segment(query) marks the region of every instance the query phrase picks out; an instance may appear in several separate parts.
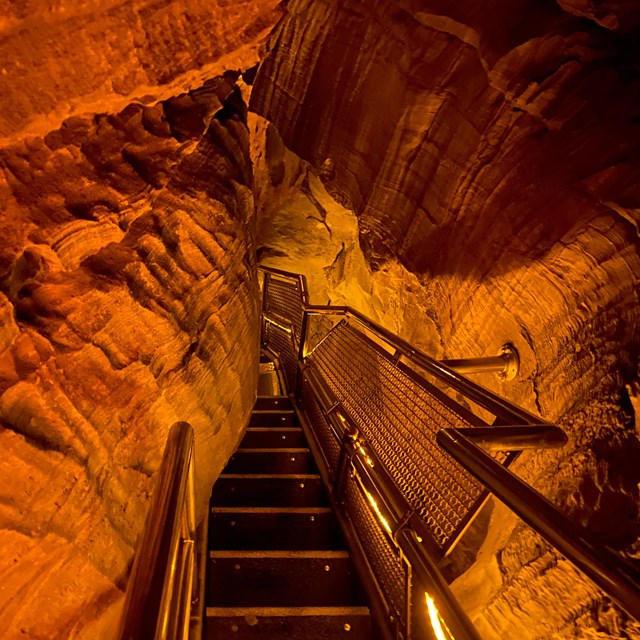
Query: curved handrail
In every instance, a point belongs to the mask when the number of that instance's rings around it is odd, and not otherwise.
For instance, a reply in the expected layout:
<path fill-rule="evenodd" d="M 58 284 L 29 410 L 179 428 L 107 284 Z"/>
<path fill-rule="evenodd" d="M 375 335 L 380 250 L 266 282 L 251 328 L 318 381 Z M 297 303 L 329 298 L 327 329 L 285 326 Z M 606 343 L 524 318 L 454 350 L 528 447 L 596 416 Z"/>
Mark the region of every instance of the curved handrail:
<path fill-rule="evenodd" d="M 558 508 L 510 471 L 500 465 L 469 439 L 461 429 L 450 428 L 441 430 L 436 437 L 438 444 L 526 523 L 543 537 L 633 617 L 640 621 L 640 571 L 600 542 L 590 531 L 568 519 Z"/>
<path fill-rule="evenodd" d="M 125 598 L 125 603 L 118 636 L 119 640 L 157 640 L 167 638 L 184 638 L 188 637 L 189 617 L 194 566 L 195 514 L 194 458 L 194 430 L 187 422 L 177 422 L 171 428 L 158 474 L 158 479 L 139 542 Z"/>
<path fill-rule="evenodd" d="M 305 276 L 271 267 L 259 266 L 260 271 L 296 282 L 300 290 L 302 305 L 304 310 L 303 327 L 300 349 L 300 357 L 306 355 L 305 350 L 306 325 L 311 315 L 330 315 L 352 318 L 396 349 L 399 354 L 426 371 L 436 376 L 451 387 L 463 393 L 467 398 L 478 403 L 496 415 L 511 420 L 515 419 L 522 424 L 540 424 L 540 418 L 505 401 L 500 397 L 486 389 L 470 381 L 445 363 L 434 359 L 412 346 L 412 345 L 350 306 L 314 305 L 308 303 L 308 290 Z"/>
<path fill-rule="evenodd" d="M 567 437 L 562 431 L 468 380 L 442 362 L 432 359 L 354 309 L 344 306 L 309 305 L 301 295 L 301 303 L 304 313 L 302 334 L 298 346 L 300 371 L 313 379 L 313 372 L 306 365 L 306 326 L 311 315 L 330 315 L 352 318 L 396 350 L 392 356 L 398 367 L 407 369 L 399 360 L 403 357 L 465 395 L 469 399 L 488 409 L 497 417 L 504 417 L 513 423 L 503 426 L 444 429 L 437 434 L 437 443 L 490 491 L 547 540 L 606 593 L 635 618 L 640 620 L 640 571 L 604 545 L 589 531 L 573 523 L 540 494 L 506 469 L 483 450 L 507 450 L 563 446 Z M 403 505 L 387 497 L 389 479 L 377 469 L 370 471 L 358 464 L 369 476 L 386 524 L 396 522 L 400 528 L 394 532 L 394 539 L 403 541 L 402 551 L 421 567 L 420 573 L 438 576 L 439 570 L 424 562 L 424 553 L 412 537 L 413 517 L 409 515 L 397 520 Z M 446 618 L 457 624 L 458 613 L 455 600 L 450 600 L 446 585 L 438 596 L 446 601 Z M 261 267 L 265 271 L 306 284 L 298 274 Z M 332 420 L 339 404 L 335 398 L 329 401 L 330 408 L 325 407 L 325 418 Z M 472 629 L 460 629 L 461 637 L 474 637 Z M 315 379 L 311 385 L 326 391 L 321 380 Z M 341 435 L 340 422 L 335 422 L 334 427 L 340 441 Z M 354 442 L 358 447 L 356 434 Z"/>

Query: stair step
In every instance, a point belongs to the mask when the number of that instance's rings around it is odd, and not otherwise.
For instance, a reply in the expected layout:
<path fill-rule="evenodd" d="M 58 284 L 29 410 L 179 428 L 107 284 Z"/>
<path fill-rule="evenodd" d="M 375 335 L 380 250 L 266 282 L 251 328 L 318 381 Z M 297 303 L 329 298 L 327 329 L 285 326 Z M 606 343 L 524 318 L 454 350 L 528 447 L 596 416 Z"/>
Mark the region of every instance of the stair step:
<path fill-rule="evenodd" d="M 211 511 L 209 530 L 209 549 L 246 550 L 325 550 L 341 548 L 345 546 L 336 518 L 330 508 L 252 507 L 248 508 L 230 507 L 213 507 Z"/>
<path fill-rule="evenodd" d="M 211 607 L 206 609 L 206 640 L 217 640 L 229 638 L 236 640 L 254 640 L 277 639 L 298 640 L 331 640 L 335 638 L 343 638 L 351 640 L 369 640 L 371 636 L 371 627 L 369 611 L 366 607 L 258 607 L 226 608 Z"/>
<path fill-rule="evenodd" d="M 348 606 L 365 604 L 347 551 L 241 551 L 215 550 L 210 552 L 210 569 L 208 581 L 208 606 L 226 607 L 245 606 L 315 606 Z"/>
<path fill-rule="evenodd" d="M 254 410 L 251 414 L 249 425 L 249 427 L 291 427 L 295 426 L 295 415 L 293 410 Z"/>
<path fill-rule="evenodd" d="M 270 449 L 240 448 L 232 455 L 222 473 L 239 474 L 247 473 L 256 474 L 307 474 L 316 471 L 315 464 L 308 448 L 278 448 Z"/>
<path fill-rule="evenodd" d="M 306 441 L 302 429 L 298 427 L 253 427 L 247 429 L 240 445 L 241 448 L 250 448 L 305 447 Z"/>
<path fill-rule="evenodd" d="M 258 396 L 253 410 L 259 411 L 268 410 L 291 410 L 292 406 L 290 398 L 287 396 Z"/>
<path fill-rule="evenodd" d="M 305 507 L 328 506 L 328 499 L 323 489 L 321 479 L 318 474 L 222 474 L 213 486 L 211 505 L 216 506 L 240 506 Z"/>

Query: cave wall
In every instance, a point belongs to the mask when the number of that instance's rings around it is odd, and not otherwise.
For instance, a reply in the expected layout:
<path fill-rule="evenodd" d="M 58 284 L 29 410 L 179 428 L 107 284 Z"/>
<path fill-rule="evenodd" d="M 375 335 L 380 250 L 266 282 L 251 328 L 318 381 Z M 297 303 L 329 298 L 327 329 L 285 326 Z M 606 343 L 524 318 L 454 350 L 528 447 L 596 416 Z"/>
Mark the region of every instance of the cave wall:
<path fill-rule="evenodd" d="M 170 426 L 177 420 L 188 420 L 196 430 L 196 475 L 201 517 L 212 482 L 235 447 L 254 401 L 257 378 L 259 297 L 255 255 L 255 214 L 247 112 L 233 72 L 255 65 L 263 38 L 281 13 L 276 2 L 179 2 L 34 3 L 3 2 L 0 12 L 0 285 L 0 437 L 3 454 L 0 470 L 0 636 L 4 638 L 113 638 L 134 552 Z"/>
<path fill-rule="evenodd" d="M 522 368 L 518 380 L 508 385 L 487 374 L 476 380 L 566 429 L 571 442 L 561 451 L 522 455 L 514 470 L 613 547 L 636 556 L 640 529 L 638 491 L 640 452 L 636 415 L 638 380 L 639 193 L 636 179 L 640 165 L 640 76 L 638 72 L 638 3 L 491 1 L 467 4 L 402 0 L 383 2 L 292 0 L 270 39 L 252 94 L 250 108 L 276 125 L 284 145 L 314 166 L 331 194 L 358 217 L 359 243 L 342 243 L 325 266 L 327 297 L 334 300 L 351 288 L 363 291 L 353 299 L 366 312 L 377 307 L 377 317 L 409 339 L 416 333 L 434 355 L 445 358 L 495 354 L 504 342 L 513 342 L 521 354 Z M 455 585 L 485 637 L 531 638 L 640 637 L 640 629 L 537 537 L 496 506 L 489 532 L 474 568 Z M 267 233 L 258 240 L 271 265 L 294 266 L 293 253 Z M 396 319 L 381 310 L 389 302 L 395 306 Z M 318 226 L 321 243 L 332 235 Z"/>
<path fill-rule="evenodd" d="M 196 428 L 196 466 L 200 502 L 207 499 L 211 483 L 234 448 L 254 400 L 257 377 L 258 299 L 247 127 L 230 105 L 237 97 L 225 77 L 210 82 L 210 102 L 227 103 L 207 125 L 203 120 L 204 107 L 188 93 L 150 107 L 134 103 L 118 114 L 72 118 L 42 139 L 31 139 L 4 149 L 0 155 L 4 176 L 1 186 L 7 224 L 1 260 L 4 272 L 0 418 L 2 446 L 2 579 L 5 597 L 0 618 L 2 629 L 36 638 L 93 633 L 83 629 L 122 594 L 134 545 L 140 532 L 169 427 L 177 420 L 187 420 Z"/>
<path fill-rule="evenodd" d="M 20 135 L 43 135 L 56 128 L 63 119 L 75 114 L 119 111 L 133 100 L 146 97 L 167 98 L 201 85 L 203 81 L 227 69 L 247 68 L 257 60 L 258 48 L 280 14 L 279 0 L 241 0 L 231 3 L 224 0 L 116 0 L 72 2 L 65 0 L 32 0 L 21 2 L 2 0 L 0 6 L 0 91 L 3 107 L 0 111 L 0 146 Z"/>

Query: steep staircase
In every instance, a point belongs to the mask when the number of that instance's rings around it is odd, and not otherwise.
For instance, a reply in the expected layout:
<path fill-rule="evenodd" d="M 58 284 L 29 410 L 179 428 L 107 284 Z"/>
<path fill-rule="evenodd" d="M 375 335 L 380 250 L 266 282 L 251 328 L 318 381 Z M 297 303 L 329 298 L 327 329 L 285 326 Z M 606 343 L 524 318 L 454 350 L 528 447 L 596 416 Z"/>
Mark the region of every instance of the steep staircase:
<path fill-rule="evenodd" d="M 213 488 L 211 503 L 207 586 L 206 639 L 211 640 L 327 640 L 337 638 L 369 640 L 373 637 L 369 610 L 334 513 L 290 401 L 287 396 L 265 395 L 258 398 L 245 436 Z M 259 392 L 276 385 L 265 385 L 262 375 Z"/>

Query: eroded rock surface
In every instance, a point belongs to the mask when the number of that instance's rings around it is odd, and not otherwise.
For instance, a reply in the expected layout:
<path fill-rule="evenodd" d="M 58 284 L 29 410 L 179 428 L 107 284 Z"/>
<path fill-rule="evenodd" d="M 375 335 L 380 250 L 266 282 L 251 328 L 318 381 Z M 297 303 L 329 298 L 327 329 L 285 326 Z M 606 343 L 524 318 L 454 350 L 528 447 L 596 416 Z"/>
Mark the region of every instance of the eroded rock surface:
<path fill-rule="evenodd" d="M 206 502 L 211 483 L 234 448 L 254 400 L 257 379 L 258 309 L 251 168 L 245 107 L 231 74 L 208 81 L 203 87 L 156 104 L 132 103 L 117 114 L 73 117 L 43 138 L 30 138 L 0 150 L 0 197 L 3 213 L 0 265 L 1 273 L 0 437 L 3 454 L 0 464 L 0 635 L 7 638 L 112 637 L 135 543 L 142 526 L 168 430 L 176 420 L 188 420 L 196 429 L 198 500 Z"/>
<path fill-rule="evenodd" d="M 148 95 L 166 98 L 201 85 L 204 80 L 229 69 L 247 68 L 257 60 L 257 48 L 280 14 L 279 0 L 240 0 L 232 3 L 221 0 L 90 0 L 81 2 L 65 0 L 17 2 L 2 0 L 0 4 L 0 141 L 5 145 L 20 132 L 43 135 L 58 127 L 63 119 L 75 114 L 119 111 L 134 99 L 141 99 Z"/>
<path fill-rule="evenodd" d="M 435 1 L 355 2 L 293 0 L 271 39 L 252 94 L 251 107 L 276 125 L 285 145 L 314 166 L 333 195 L 358 216 L 359 241 L 335 252 L 327 230 L 307 216 L 306 229 L 315 226 L 328 255 L 327 288 L 346 262 L 358 263 L 361 246 L 365 267 L 343 273 L 336 285 L 362 287 L 357 304 L 367 313 L 372 280 L 378 288 L 378 318 L 408 337 L 414 325 L 432 326 L 423 339 L 445 358 L 495 354 L 504 342 L 514 342 L 523 364 L 519 379 L 508 387 L 490 376 L 478 376 L 478 381 L 567 429 L 570 444 L 557 453 L 525 454 L 514 469 L 613 547 L 635 554 L 640 527 L 638 512 L 639 450 L 634 411 L 638 375 L 639 197 L 636 180 L 640 166 L 638 41 L 636 3 L 590 3 L 484 2 L 468 5 Z M 640 638 L 639 629 L 537 539 L 525 534 L 497 508 L 491 516 L 490 535 L 466 581 L 480 584 L 483 575 L 492 576 L 480 599 L 468 602 L 478 625 L 489 638 Z M 415 291 L 405 297 L 423 310 L 420 321 L 411 303 L 397 306 L 395 320 L 381 310 L 388 301 L 396 300 L 399 282 Z M 271 265 L 286 264 L 295 253 L 269 239 Z M 472 593 L 459 581 L 458 592 Z"/>

